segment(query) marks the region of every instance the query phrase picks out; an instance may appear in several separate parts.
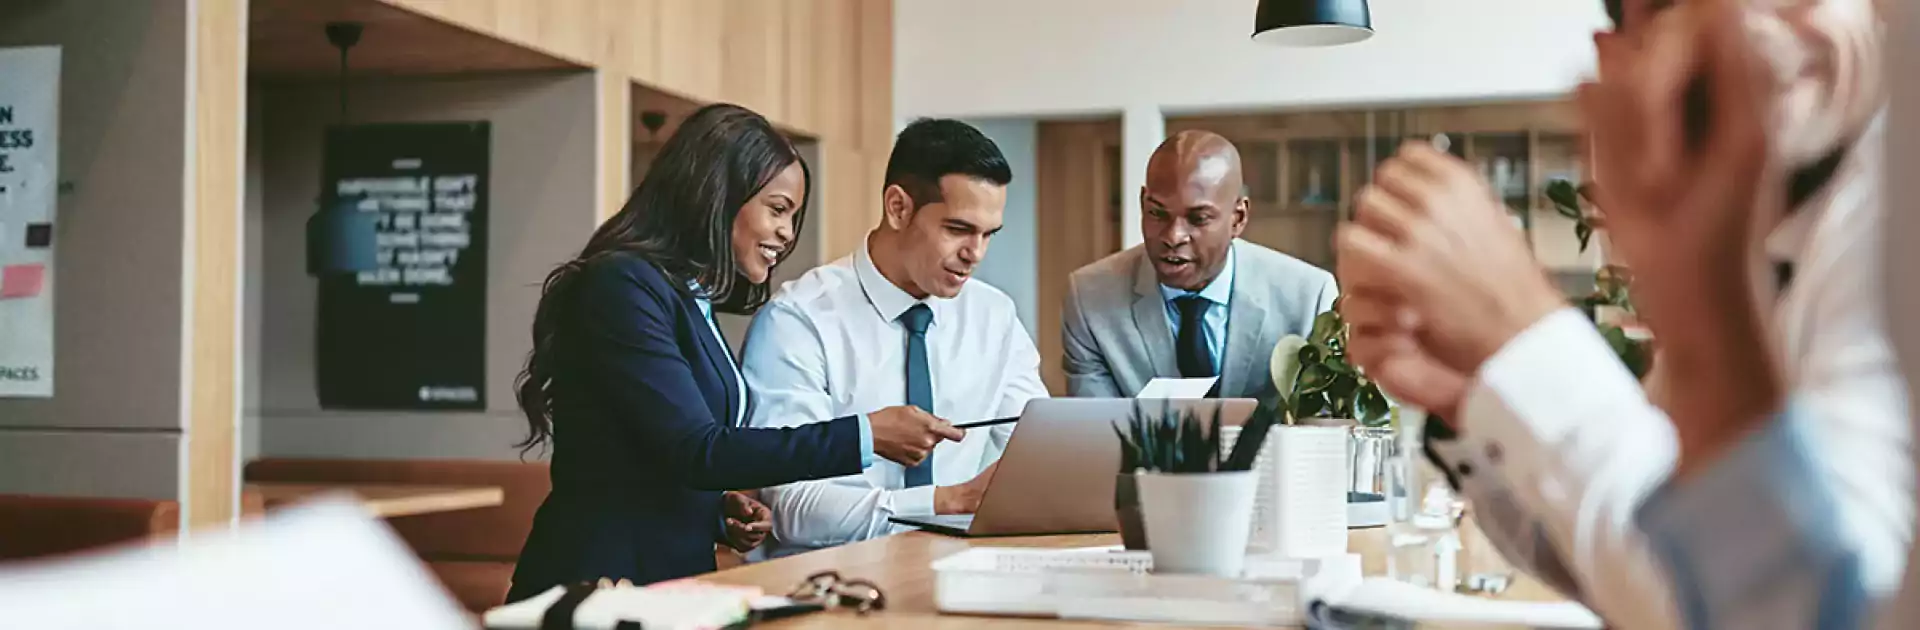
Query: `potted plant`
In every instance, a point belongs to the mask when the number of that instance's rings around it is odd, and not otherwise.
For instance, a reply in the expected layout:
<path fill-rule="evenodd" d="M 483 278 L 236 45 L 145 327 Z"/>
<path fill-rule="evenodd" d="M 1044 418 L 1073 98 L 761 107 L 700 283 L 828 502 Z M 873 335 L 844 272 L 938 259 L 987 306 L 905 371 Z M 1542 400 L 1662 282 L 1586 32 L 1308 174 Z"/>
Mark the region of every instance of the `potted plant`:
<path fill-rule="evenodd" d="M 1219 405 L 1183 405 L 1176 408 L 1171 401 L 1163 401 L 1159 412 L 1153 414 L 1137 404 L 1124 429 L 1115 426 L 1122 448 L 1123 478 L 1130 477 L 1137 490 L 1139 519 L 1130 528 L 1143 539 L 1153 558 L 1155 572 L 1196 573 L 1237 578 L 1243 568 L 1254 505 L 1256 480 L 1250 458 L 1244 463 L 1236 462 L 1223 451 L 1220 409 Z M 1130 527 L 1122 515 L 1123 539 Z"/>
<path fill-rule="evenodd" d="M 1630 294 L 1632 275 L 1624 265 L 1606 264 L 1596 270 L 1594 292 L 1575 301 L 1595 324 L 1616 355 L 1637 378 L 1644 378 L 1651 369 L 1653 358 L 1650 336 L 1638 325 Z M 1555 179 L 1546 186 L 1546 195 L 1559 214 L 1574 221 L 1580 251 L 1585 253 L 1596 234 L 1601 234 L 1604 224 L 1598 209 L 1591 206 L 1591 184 L 1577 185 L 1564 179 Z M 1602 252 L 1603 258 L 1607 248 L 1603 245 Z"/>
<path fill-rule="evenodd" d="M 1358 441 L 1390 442 L 1391 404 L 1378 387 L 1347 361 L 1348 334 L 1336 304 L 1334 309 L 1318 315 L 1308 337 L 1286 336 L 1276 345 L 1269 369 L 1280 397 L 1276 407 L 1261 412 L 1273 415 L 1273 427 L 1261 458 L 1272 463 L 1260 467 L 1259 504 L 1265 508 L 1254 526 L 1252 549 L 1290 557 L 1323 557 L 1346 553 L 1348 492 L 1356 486 L 1355 478 L 1374 479 L 1385 461 L 1371 461 L 1353 467 L 1353 455 L 1385 451 L 1354 444 Z"/>

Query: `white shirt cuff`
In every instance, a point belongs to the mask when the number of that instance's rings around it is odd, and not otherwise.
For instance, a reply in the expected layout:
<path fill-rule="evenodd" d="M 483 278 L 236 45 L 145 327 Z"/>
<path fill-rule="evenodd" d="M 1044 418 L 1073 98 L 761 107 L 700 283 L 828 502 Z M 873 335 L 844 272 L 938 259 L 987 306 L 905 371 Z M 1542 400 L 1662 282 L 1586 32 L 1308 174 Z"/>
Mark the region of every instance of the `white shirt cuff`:
<path fill-rule="evenodd" d="M 895 515 L 916 517 L 923 516 L 930 516 L 935 514 L 934 502 L 935 486 L 928 485 L 913 488 L 909 488 L 893 491 L 893 500 Z"/>
<path fill-rule="evenodd" d="M 1619 409 L 1623 400 L 1644 399 L 1645 393 L 1595 328 L 1579 311 L 1567 307 L 1542 318 L 1506 344 L 1480 367 L 1475 384 L 1462 404 L 1461 434 L 1475 442 L 1509 443 L 1514 445 L 1555 444 L 1576 428 L 1593 419 L 1588 416 Z"/>

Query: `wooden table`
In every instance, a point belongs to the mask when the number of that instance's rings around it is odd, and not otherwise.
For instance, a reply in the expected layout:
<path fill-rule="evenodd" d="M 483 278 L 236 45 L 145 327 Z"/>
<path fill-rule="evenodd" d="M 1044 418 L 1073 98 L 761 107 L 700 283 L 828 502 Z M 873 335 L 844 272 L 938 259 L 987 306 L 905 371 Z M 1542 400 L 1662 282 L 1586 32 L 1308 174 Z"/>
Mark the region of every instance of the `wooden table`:
<path fill-rule="evenodd" d="M 245 492 L 257 493 L 268 510 L 331 493 L 347 493 L 355 496 L 376 516 L 387 518 L 497 506 L 504 502 L 504 490 L 496 486 L 444 486 L 388 484 L 308 483 L 283 483 L 254 482 L 245 484 Z"/>
<path fill-rule="evenodd" d="M 972 539 L 962 539 L 920 532 L 911 532 L 730 569 L 699 577 L 703 581 L 760 587 L 770 594 L 783 595 L 812 573 L 833 568 L 846 578 L 864 578 L 881 586 L 887 598 L 887 609 L 862 617 L 847 611 L 805 615 L 764 625 L 783 630 L 823 628 L 986 628 L 994 630 L 1027 630 L 1124 627 L 1128 624 L 938 614 L 934 602 L 934 575 L 929 565 L 936 560 L 978 546 L 1064 548 L 1117 545 L 1120 539 L 1115 534 Z M 1385 574 L 1387 540 L 1384 528 L 1351 531 L 1349 550 L 1361 554 L 1366 575 Z M 1563 598 L 1537 582 L 1516 573 L 1509 589 L 1499 597 L 1527 601 L 1556 601 Z M 1463 568 L 1478 571 L 1509 570 L 1489 548 L 1469 549 L 1463 551 Z M 1463 536 L 1468 541 L 1479 540 L 1469 525 Z"/>

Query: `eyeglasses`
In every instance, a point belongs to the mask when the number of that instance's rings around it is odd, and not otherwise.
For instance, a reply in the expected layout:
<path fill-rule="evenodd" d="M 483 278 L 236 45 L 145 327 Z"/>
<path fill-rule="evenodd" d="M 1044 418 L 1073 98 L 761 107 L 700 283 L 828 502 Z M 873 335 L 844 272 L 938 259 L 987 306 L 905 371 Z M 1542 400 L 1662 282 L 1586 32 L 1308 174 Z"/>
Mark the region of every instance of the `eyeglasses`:
<path fill-rule="evenodd" d="M 829 570 L 810 575 L 787 596 L 796 602 L 818 604 L 828 608 L 841 607 L 851 607 L 863 615 L 871 611 L 885 609 L 885 595 L 878 586 L 869 581 L 861 579 L 843 579 L 837 571 Z"/>

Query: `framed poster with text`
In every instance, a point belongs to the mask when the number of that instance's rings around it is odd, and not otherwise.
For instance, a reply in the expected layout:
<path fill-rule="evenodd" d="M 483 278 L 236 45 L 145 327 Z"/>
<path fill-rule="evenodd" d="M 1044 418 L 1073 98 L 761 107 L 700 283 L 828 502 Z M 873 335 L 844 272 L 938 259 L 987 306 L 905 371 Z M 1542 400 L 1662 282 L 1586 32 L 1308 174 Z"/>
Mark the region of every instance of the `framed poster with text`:
<path fill-rule="evenodd" d="M 51 398 L 54 394 L 55 259 L 54 248 L 58 186 L 59 102 L 62 50 L 56 47 L 0 48 L 0 397 Z"/>
<path fill-rule="evenodd" d="M 372 410 L 477 410 L 485 408 L 485 354 L 490 126 L 485 122 L 350 125 L 326 130 L 322 187 L 326 203 L 369 214 L 371 229 L 353 237 L 373 239 L 375 268 L 319 276 L 316 348 L 319 403 L 322 408 Z"/>

